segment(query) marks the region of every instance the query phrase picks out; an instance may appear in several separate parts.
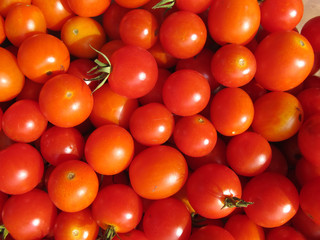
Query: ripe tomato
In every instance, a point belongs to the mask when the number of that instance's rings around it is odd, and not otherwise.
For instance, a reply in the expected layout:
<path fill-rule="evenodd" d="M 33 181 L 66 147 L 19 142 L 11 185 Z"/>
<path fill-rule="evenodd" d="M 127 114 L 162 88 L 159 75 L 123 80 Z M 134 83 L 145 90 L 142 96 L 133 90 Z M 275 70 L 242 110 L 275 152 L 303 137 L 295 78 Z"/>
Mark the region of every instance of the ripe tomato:
<path fill-rule="evenodd" d="M 210 95 L 211 93 L 209 84 L 205 77 L 197 71 L 188 69 L 183 69 L 174 72 L 167 78 L 163 86 L 162 93 L 163 102 L 168 109 L 173 113 L 177 115 L 184 116 L 190 116 L 198 113 L 202 111 L 207 105 L 210 99 Z"/>
<path fill-rule="evenodd" d="M 29 5 L 31 4 L 31 0 L 4 0 L 0 2 L 0 14 L 5 18 L 7 14 L 11 7 L 15 6 L 15 5 L 20 3 L 25 4 L 29 4 Z"/>
<path fill-rule="evenodd" d="M 173 56 L 166 51 L 163 47 L 159 39 L 158 40 L 150 49 L 147 50 L 154 56 L 154 57 L 158 65 L 158 67 L 163 68 L 169 69 L 170 68 L 175 67 L 176 63 L 177 63 L 178 59 Z"/>
<path fill-rule="evenodd" d="M 39 0 L 32 0 L 32 5 L 36 6 L 40 9 L 44 16 L 46 21 L 46 25 L 48 29 L 55 31 L 60 31 L 63 25 L 67 20 L 75 15 L 73 11 L 71 10 L 67 0 L 45 0 L 47 1 Z"/>
<path fill-rule="evenodd" d="M 226 156 L 228 165 L 239 175 L 246 176 L 254 176 L 260 174 L 266 170 L 271 162 L 272 152 L 269 142 L 265 138 L 259 134 L 254 132 L 247 131 L 231 138 L 227 145 L 226 152 Z"/>
<path fill-rule="evenodd" d="M 212 74 L 215 80 L 219 83 L 227 87 L 240 87 L 250 82 L 253 78 L 255 74 L 256 70 L 256 62 L 254 54 L 250 50 L 244 46 L 236 44 L 227 44 L 216 51 L 211 60 L 211 68 Z"/>
<path fill-rule="evenodd" d="M 150 12 L 144 9 L 135 9 L 128 12 L 123 16 L 119 27 L 119 31 L 121 39 L 125 44 L 139 46 L 146 49 L 150 48 L 155 44 L 158 39 L 159 25 L 155 16 Z"/>
<path fill-rule="evenodd" d="M 31 190 L 37 186 L 40 182 L 42 178 L 44 170 L 44 165 L 43 160 L 38 150 L 32 146 L 26 143 L 14 143 L 6 148 L 0 152 L 0 162 L 2 170 L 0 173 L 0 191 L 9 194 L 22 194 L 27 192 Z"/>
<path fill-rule="evenodd" d="M 138 8 L 149 2 L 151 0 L 129 0 L 131 1 L 123 0 L 115 0 L 116 3 L 121 6 L 127 8 Z"/>
<path fill-rule="evenodd" d="M 3 207 L 5 203 L 9 197 L 9 195 L 0 191 L 0 212 L 2 213 Z M 4 223 L 2 221 L 2 215 L 1 213 L 0 216 L 0 224 Z"/>
<path fill-rule="evenodd" d="M 16 99 L 16 101 L 24 99 L 28 99 L 36 101 L 38 101 L 39 96 L 41 88 L 42 88 L 43 84 L 30 80 L 27 77 L 25 80 L 25 83 L 22 90 L 21 91 L 17 96 Z"/>
<path fill-rule="evenodd" d="M 320 88 L 307 88 L 298 93 L 296 96 L 302 106 L 302 107 L 304 114 L 304 118 L 306 119 L 310 116 L 315 113 L 320 112 Z"/>
<path fill-rule="evenodd" d="M 210 6 L 212 2 L 212 0 L 176 0 L 174 1 L 176 5 L 176 6 L 179 10 L 190 11 L 197 14 L 202 13 L 207 10 Z"/>
<path fill-rule="evenodd" d="M 125 233 L 133 230 L 137 226 L 140 221 L 142 217 L 142 200 L 135 192 L 132 188 L 126 185 L 120 184 L 113 184 L 105 187 L 100 190 L 96 198 L 92 204 L 92 213 L 93 217 L 98 224 L 102 229 L 107 230 L 107 234 L 111 235 L 111 240 L 116 233 Z"/>
<path fill-rule="evenodd" d="M 275 91 L 286 91 L 292 89 L 302 83 L 311 72 L 314 62 L 314 53 L 311 45 L 307 39 L 302 35 L 294 31 L 281 31 L 272 33 L 262 40 L 257 47 L 255 54 L 257 64 L 257 68 L 255 76 L 256 81 L 263 87 L 268 90 Z"/>
<path fill-rule="evenodd" d="M 314 52 L 319 53 L 320 51 L 320 43 L 319 32 L 316 30 L 319 28 L 320 24 L 320 16 L 315 16 L 307 21 L 303 26 L 301 30 L 301 34 L 308 39 L 313 48 Z"/>
<path fill-rule="evenodd" d="M 80 211 L 88 207 L 94 200 L 97 195 L 98 191 L 99 185 L 98 177 L 94 171 L 87 163 L 77 160 L 69 160 L 58 165 L 53 169 L 49 176 L 48 185 L 48 193 L 53 203 L 61 210 L 67 212 L 75 212 Z"/>
<path fill-rule="evenodd" d="M 187 196 L 191 205 L 197 213 L 206 218 L 213 219 L 217 219 L 225 217 L 235 210 L 235 206 L 243 206 L 241 200 L 242 190 L 239 178 L 233 170 L 224 165 L 214 163 L 210 163 L 196 169 L 189 177 L 187 183 Z"/>
<path fill-rule="evenodd" d="M 56 75 L 67 72 L 70 62 L 70 56 L 67 48 L 65 44 L 58 38 L 52 35 L 43 33 L 39 33 L 32 36 L 25 40 L 20 46 L 18 51 L 17 58 L 18 64 L 23 74 L 31 80 L 40 83 L 44 83 L 50 78 Z"/>
<path fill-rule="evenodd" d="M 61 39 L 67 47 L 71 55 L 72 55 L 78 58 L 93 58 L 97 56 L 97 52 L 92 49 L 90 45 L 96 49 L 100 49 L 106 40 L 106 35 L 102 26 L 99 22 L 92 18 L 88 17 L 77 16 L 73 16 L 73 17 L 67 20 L 63 25 L 60 32 L 61 34 Z"/>
<path fill-rule="evenodd" d="M 295 229 L 299 231 L 306 237 L 311 240 L 315 240 L 319 239 L 320 235 L 320 225 L 316 224 L 310 217 L 306 215 L 300 207 L 298 211 L 296 214 L 292 219 L 292 225 Z"/>
<path fill-rule="evenodd" d="M 25 82 L 25 77 L 23 73 L 21 71 L 18 65 L 16 57 L 10 52 L 4 48 L 0 47 L 0 79 L 1 77 L 0 86 L 0 102 L 5 102 L 11 100 L 17 96 L 22 90 Z"/>
<path fill-rule="evenodd" d="M 187 11 L 176 11 L 165 18 L 163 22 L 160 27 L 159 38 L 162 45 L 165 50 L 170 54 L 176 58 L 183 59 L 192 57 L 198 54 L 203 48 L 205 44 L 207 37 L 207 30 L 205 25 L 203 21 L 197 14 Z"/>
<path fill-rule="evenodd" d="M 67 2 L 69 6 L 74 13 L 79 16 L 86 17 L 95 17 L 105 12 L 105 11 L 109 6 L 111 2 L 111 0 L 89 0 L 91 1 L 85 0 L 81 1 L 77 0 L 67 0 Z"/>
<path fill-rule="evenodd" d="M 235 239 L 239 239 L 239 240 L 243 239 L 250 240 L 263 240 L 265 239 L 265 235 L 264 230 L 262 227 L 257 225 L 244 214 L 237 214 L 230 216 L 227 220 L 225 225 L 224 228 L 232 234 Z"/>
<path fill-rule="evenodd" d="M 132 159 L 134 151 L 134 142 L 132 137 L 128 131 L 122 127 L 112 124 L 106 124 L 94 130 L 88 137 L 85 146 L 85 159 L 94 170 L 99 173 L 105 175 L 113 175 L 121 172 L 126 169 L 129 165 Z"/>
<path fill-rule="evenodd" d="M 40 33 L 46 33 L 47 29 L 46 22 L 45 18 L 41 10 L 37 6 L 28 4 L 18 4 L 11 8 L 7 15 L 5 19 L 5 29 L 6 35 L 9 41 L 15 46 L 19 47 L 24 40 L 29 37 L 35 34 Z"/>
<path fill-rule="evenodd" d="M 299 129 L 302 124 L 304 117 L 303 109 L 300 103 L 296 97 L 289 93 L 285 92 L 270 92 L 265 94 L 256 100 L 254 104 L 254 109 L 255 113 L 254 118 L 252 124 L 252 129 L 256 132 L 260 134 L 264 137 L 269 141 L 276 142 L 282 141 L 288 139 L 297 133 Z"/>
<path fill-rule="evenodd" d="M 193 232 L 190 237 L 189 240 L 213 240 L 211 239 L 220 240 L 235 240 L 235 239 L 231 234 L 231 233 L 222 227 L 213 225 L 208 225 L 200 228 Z"/>
<path fill-rule="evenodd" d="M 270 143 L 271 148 L 272 152 L 272 156 L 271 161 L 266 171 L 274 172 L 287 176 L 288 172 L 288 163 L 287 159 L 284 154 L 280 149 L 279 147 L 272 143 Z"/>
<path fill-rule="evenodd" d="M 75 128 L 64 128 L 53 126 L 46 130 L 42 135 L 40 139 L 40 151 L 44 159 L 52 165 L 56 166 L 57 165 L 68 160 L 82 159 L 84 152 L 84 148 L 85 142 L 84 138 L 80 132 Z"/>
<path fill-rule="evenodd" d="M 91 94 L 91 91 L 87 84 L 81 79 L 70 74 L 64 73 L 66 74 L 60 74 L 52 78 L 45 83 L 40 92 L 39 99 L 39 104 L 41 110 L 48 120 L 50 122 L 55 125 L 59 127 L 73 127 L 80 124 L 86 120 L 89 116 L 92 110 L 93 106 L 93 98 Z"/>
<path fill-rule="evenodd" d="M 108 81 L 112 90 L 117 93 L 121 95 L 125 96 L 129 98 L 138 98 L 143 96 L 150 92 L 155 85 L 157 80 L 158 73 L 158 69 L 157 64 L 153 56 L 147 50 L 137 46 L 126 45 L 122 47 L 113 53 L 110 60 L 112 65 L 112 69 Z"/>
<path fill-rule="evenodd" d="M 138 100 L 134 98 L 131 99 L 116 93 L 111 89 L 109 84 L 105 83 L 102 87 L 95 91 L 94 91 L 93 95 L 94 105 L 89 117 L 90 120 L 95 127 L 99 127 L 103 125 L 112 123 L 118 125 L 127 129 L 129 126 L 129 121 L 130 117 L 133 112 L 138 106 Z"/>
<path fill-rule="evenodd" d="M 5 41 L 6 37 L 4 22 L 4 20 L 3 16 L 0 15 L 0 44 L 1 44 Z"/>
<path fill-rule="evenodd" d="M 6 202 L 3 208 L 2 213 L 2 217 L 3 223 L 10 234 L 14 239 L 42 239 L 50 233 L 53 228 L 55 219 L 57 215 L 57 209 L 51 201 L 47 193 L 38 189 L 34 189 L 30 191 L 23 194 L 15 195 L 11 196 Z"/>
<path fill-rule="evenodd" d="M 280 174 L 271 172 L 266 172 L 252 178 L 245 186 L 243 190 L 243 200 L 253 202 L 253 204 L 244 209 L 246 214 L 255 224 L 267 228 L 279 227 L 289 221 L 296 213 L 299 207 L 299 197 L 297 189 L 291 181 L 286 177 Z"/>
<path fill-rule="evenodd" d="M 26 100 L 21 100 L 14 103 L 4 112 L 2 120 L 2 129 L 7 136 L 14 141 L 19 142 L 32 142 L 38 139 L 43 133 L 46 129 L 47 125 L 47 120 L 40 110 L 38 102 L 32 100 L 24 99 Z"/>
<path fill-rule="evenodd" d="M 156 239 L 163 240 L 167 239 L 188 240 L 191 232 L 191 216 L 184 204 L 179 200 L 171 197 L 164 199 L 158 200 L 152 203 L 146 211 L 143 218 L 143 227 L 145 234 L 148 239 Z"/>
<path fill-rule="evenodd" d="M 294 228 L 290 226 L 279 226 L 281 227 L 274 228 L 269 231 L 266 236 L 266 240 L 281 240 L 285 239 L 302 240 L 306 240 L 306 238 L 298 231 Z"/>
<path fill-rule="evenodd" d="M 141 230 L 133 229 L 132 231 L 125 233 L 120 233 L 116 235 L 113 239 L 116 240 L 148 240 L 145 235 Z"/>
<path fill-rule="evenodd" d="M 176 149 L 172 147 L 164 145 L 159 145 L 146 148 L 136 155 L 129 166 L 129 176 L 131 184 L 134 190 L 141 196 L 148 199 L 162 199 L 171 196 L 179 191 L 187 180 L 188 174 L 188 167 L 184 156 Z"/>
<path fill-rule="evenodd" d="M 253 120 L 254 114 L 254 108 L 253 103 L 249 95 L 245 91 L 240 88 L 224 88 L 214 95 L 211 101 L 210 110 L 210 117 L 213 124 L 217 131 L 226 136 L 230 136 L 237 135 L 246 131 L 250 126 Z"/>
<path fill-rule="evenodd" d="M 173 135 L 173 139 L 177 147 L 180 151 L 186 155 L 193 157 L 200 157 L 204 156 L 208 154 L 212 151 L 216 144 L 217 138 L 217 133 L 215 128 L 211 122 L 206 118 L 200 114 L 196 114 L 196 115 L 184 117 L 179 118 L 174 127 Z"/>
<path fill-rule="evenodd" d="M 62 240 L 66 239 L 74 240 L 81 239 L 92 240 L 96 240 L 99 231 L 99 227 L 95 220 L 93 219 L 90 207 L 80 211 L 71 213 L 65 212 L 60 212 L 56 218 L 55 223 L 53 230 L 54 240 Z"/>
<path fill-rule="evenodd" d="M 208 19 L 208 29 L 210 34 L 214 41 L 220 44 L 230 43 L 243 44 L 249 43 L 255 35 L 258 30 L 260 23 L 260 10 L 258 2 L 255 0 L 233 0 L 227 1 L 213 0 L 209 10 Z"/>
<path fill-rule="evenodd" d="M 157 103 L 149 103 L 138 108 L 133 112 L 130 118 L 129 125 L 130 132 L 135 139 L 140 143 L 147 146 L 157 145 L 165 143 L 171 136 L 173 132 L 175 126 L 174 122 L 174 118 L 172 114 L 163 104 Z"/>
<path fill-rule="evenodd" d="M 295 167 L 295 178 L 300 187 L 304 186 L 307 182 L 308 182 L 318 177 L 320 177 L 320 167 L 318 166 L 316 166 L 302 157 L 296 164 Z"/>

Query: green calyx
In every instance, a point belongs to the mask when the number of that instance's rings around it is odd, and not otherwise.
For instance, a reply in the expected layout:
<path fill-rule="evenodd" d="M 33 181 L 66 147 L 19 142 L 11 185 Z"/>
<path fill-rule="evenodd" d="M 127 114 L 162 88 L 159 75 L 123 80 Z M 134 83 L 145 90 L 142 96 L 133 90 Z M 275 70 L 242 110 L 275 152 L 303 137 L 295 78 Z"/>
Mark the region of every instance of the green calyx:
<path fill-rule="evenodd" d="M 152 7 L 152 9 L 156 9 L 163 8 L 170 9 L 174 6 L 175 2 L 175 0 L 161 0 L 161 1 L 157 3 L 157 4 Z"/>
<path fill-rule="evenodd" d="M 224 200 L 224 204 L 221 209 L 227 208 L 238 207 L 246 207 L 253 204 L 253 202 L 247 202 L 239 198 L 235 197 L 226 197 Z"/>

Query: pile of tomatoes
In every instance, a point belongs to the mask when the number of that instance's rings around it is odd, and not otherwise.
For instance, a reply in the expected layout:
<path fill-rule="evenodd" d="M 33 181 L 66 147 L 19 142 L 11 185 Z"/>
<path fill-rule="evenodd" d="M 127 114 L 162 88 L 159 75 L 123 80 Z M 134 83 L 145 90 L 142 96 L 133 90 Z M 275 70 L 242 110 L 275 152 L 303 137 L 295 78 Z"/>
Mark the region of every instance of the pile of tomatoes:
<path fill-rule="evenodd" d="M 304 7 L 302 0 L 129 0 L 1 0 L 0 5 L 0 222 L 0 231 L 5 239 L 28 240 L 46 239 L 199 240 L 287 240 L 320 239 L 320 79 L 316 73 L 320 68 L 320 16 L 308 20 L 299 31 L 296 27 L 303 17 Z"/>

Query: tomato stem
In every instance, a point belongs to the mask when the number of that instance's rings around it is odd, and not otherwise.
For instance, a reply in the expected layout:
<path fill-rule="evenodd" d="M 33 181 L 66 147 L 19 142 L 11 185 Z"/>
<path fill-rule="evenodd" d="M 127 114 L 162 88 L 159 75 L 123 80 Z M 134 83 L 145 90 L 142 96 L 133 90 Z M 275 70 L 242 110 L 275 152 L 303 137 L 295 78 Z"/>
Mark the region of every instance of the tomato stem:
<path fill-rule="evenodd" d="M 224 204 L 221 209 L 223 209 L 227 207 L 229 208 L 236 207 L 247 207 L 249 205 L 253 204 L 253 202 L 247 202 L 239 198 L 235 197 L 226 197 L 224 201 Z"/>
<path fill-rule="evenodd" d="M 0 225 L 0 233 L 2 233 L 3 238 L 1 239 L 6 239 L 7 235 L 8 237 L 9 232 L 4 225 Z"/>
<path fill-rule="evenodd" d="M 152 9 L 165 8 L 170 9 L 174 6 L 175 2 L 175 0 L 161 0 L 161 1 L 157 3 L 157 4 L 152 7 Z"/>

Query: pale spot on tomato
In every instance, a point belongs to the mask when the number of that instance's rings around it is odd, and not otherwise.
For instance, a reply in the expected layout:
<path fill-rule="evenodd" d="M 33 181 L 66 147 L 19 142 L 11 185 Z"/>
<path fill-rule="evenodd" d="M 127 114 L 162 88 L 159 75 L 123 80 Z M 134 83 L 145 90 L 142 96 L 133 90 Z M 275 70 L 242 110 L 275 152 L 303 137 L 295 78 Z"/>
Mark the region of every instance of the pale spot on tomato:
<path fill-rule="evenodd" d="M 72 231 L 72 235 L 76 237 L 77 236 L 79 235 L 79 231 L 76 229 Z"/>

